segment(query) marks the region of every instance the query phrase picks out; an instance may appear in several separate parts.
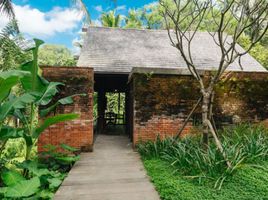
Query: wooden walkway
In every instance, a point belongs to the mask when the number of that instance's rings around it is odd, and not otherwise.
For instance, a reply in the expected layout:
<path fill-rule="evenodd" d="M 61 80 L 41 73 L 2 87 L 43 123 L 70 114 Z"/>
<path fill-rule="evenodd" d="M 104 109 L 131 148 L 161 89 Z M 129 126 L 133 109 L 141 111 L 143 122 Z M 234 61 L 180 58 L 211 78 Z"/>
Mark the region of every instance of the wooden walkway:
<path fill-rule="evenodd" d="M 94 146 L 94 153 L 85 153 L 81 155 L 81 159 L 75 165 L 70 172 L 68 176 L 64 181 L 62 185 L 57 192 L 54 199 L 57 200 L 160 200 L 158 194 L 147 176 L 139 156 L 132 148 L 128 138 L 124 136 L 117 136 L 99 135 Z"/>

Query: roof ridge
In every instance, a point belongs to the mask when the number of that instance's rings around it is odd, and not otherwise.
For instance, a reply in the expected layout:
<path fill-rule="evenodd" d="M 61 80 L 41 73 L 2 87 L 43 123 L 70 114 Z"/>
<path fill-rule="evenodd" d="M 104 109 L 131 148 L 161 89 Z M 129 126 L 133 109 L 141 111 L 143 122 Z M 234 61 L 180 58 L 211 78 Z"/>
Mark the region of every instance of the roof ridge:
<path fill-rule="evenodd" d="M 115 27 L 111 27 L 95 26 L 90 26 L 86 28 L 89 29 L 103 29 L 118 30 L 135 31 L 135 30 L 137 31 L 141 31 L 156 32 L 165 32 L 168 30 L 164 29 L 154 29 L 138 28 L 131 28 Z M 206 31 L 197 31 L 198 34 L 207 34 L 205 35 L 210 34 Z M 210 33 L 214 33 L 216 32 L 212 32 Z M 189 32 L 194 32 L 192 31 L 191 31 Z M 171 30 L 173 30 L 172 28 Z"/>
<path fill-rule="evenodd" d="M 166 29 L 154 29 L 138 28 L 131 28 L 115 27 L 111 27 L 95 26 L 90 26 L 86 28 L 91 29 L 91 28 L 96 29 L 103 29 L 118 30 L 130 30 L 145 31 L 156 31 L 154 32 L 160 31 L 158 32 L 162 31 L 166 31 Z"/>

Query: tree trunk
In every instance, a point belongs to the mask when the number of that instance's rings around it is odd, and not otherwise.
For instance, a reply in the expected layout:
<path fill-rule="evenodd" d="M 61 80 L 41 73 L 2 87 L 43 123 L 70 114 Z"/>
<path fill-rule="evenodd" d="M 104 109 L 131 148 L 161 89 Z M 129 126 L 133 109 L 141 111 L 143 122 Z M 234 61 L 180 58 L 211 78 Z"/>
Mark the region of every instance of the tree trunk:
<path fill-rule="evenodd" d="M 203 143 L 206 145 L 210 144 L 209 143 L 209 136 L 208 138 L 209 132 L 209 128 L 206 122 L 210 119 L 209 114 L 209 108 L 211 97 L 210 99 L 211 95 L 207 92 L 203 92 L 202 110 L 202 117 L 203 133 Z"/>

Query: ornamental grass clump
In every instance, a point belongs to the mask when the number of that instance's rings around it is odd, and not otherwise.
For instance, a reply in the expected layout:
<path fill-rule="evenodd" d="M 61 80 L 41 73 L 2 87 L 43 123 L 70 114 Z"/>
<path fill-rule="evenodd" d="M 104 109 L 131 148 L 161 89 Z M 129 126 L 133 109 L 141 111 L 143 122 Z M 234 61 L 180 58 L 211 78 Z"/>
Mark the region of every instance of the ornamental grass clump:
<path fill-rule="evenodd" d="M 219 135 L 222 139 L 224 150 L 232 167 L 227 167 L 225 159 L 214 143 L 212 143 L 208 146 L 204 146 L 199 136 L 189 136 L 181 139 L 175 140 L 171 137 L 161 141 L 159 137 L 155 142 L 149 142 L 138 144 L 138 150 L 144 159 L 149 159 L 158 158 L 170 164 L 174 168 L 174 172 L 178 172 L 186 177 L 194 180 L 198 180 L 199 184 L 205 180 L 207 181 L 214 180 L 214 188 L 221 188 L 224 181 L 236 171 L 246 165 L 250 165 L 260 167 L 263 160 L 268 160 L 268 131 L 264 128 L 260 126 L 246 125 L 240 125 L 232 128 L 228 128 L 221 131 Z"/>

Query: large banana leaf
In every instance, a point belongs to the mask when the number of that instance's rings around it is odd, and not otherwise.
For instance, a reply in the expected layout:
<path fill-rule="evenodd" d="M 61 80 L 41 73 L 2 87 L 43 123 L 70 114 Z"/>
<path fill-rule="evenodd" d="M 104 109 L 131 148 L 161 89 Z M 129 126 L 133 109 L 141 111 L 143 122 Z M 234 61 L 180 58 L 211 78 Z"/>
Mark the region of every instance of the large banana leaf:
<path fill-rule="evenodd" d="M 18 77 L 20 78 L 24 76 L 29 76 L 30 74 L 31 73 L 19 70 L 8 70 L 10 71 L 1 72 L 0 74 L 0 78 L 2 79 L 6 79 L 12 77 Z"/>
<path fill-rule="evenodd" d="M 44 82 L 38 73 L 39 73 L 38 60 L 38 52 L 39 46 L 43 44 L 44 43 L 42 40 L 34 39 L 35 43 L 35 47 L 31 49 L 33 53 L 33 60 L 29 62 L 22 65 L 21 68 L 22 70 L 27 71 L 31 73 L 31 76 L 29 77 L 23 77 L 22 80 L 22 84 L 24 89 L 29 92 L 43 92 L 45 89 L 46 88 Z"/>
<path fill-rule="evenodd" d="M 46 86 L 39 75 L 38 74 L 38 68 L 36 72 L 37 65 L 36 67 L 34 61 L 31 61 L 26 63 L 21 66 L 21 69 L 27 72 L 30 72 L 31 74 L 31 76 L 27 76 L 22 78 L 21 80 L 22 84 L 24 90 L 28 92 L 44 92 L 46 88 Z"/>
<path fill-rule="evenodd" d="M 33 138 L 37 139 L 39 136 L 45 129 L 54 124 L 56 124 L 60 122 L 68 121 L 73 120 L 79 117 L 79 115 L 77 114 L 61 114 L 56 116 L 50 117 L 48 118 L 44 120 L 44 121 L 35 131 L 33 135 Z"/>
<path fill-rule="evenodd" d="M 20 78 L 27 75 L 29 76 L 30 74 L 31 73 L 27 72 L 16 70 L 12 70 L 5 72 L 1 72 L 0 75 L 0 103 L 5 99 L 7 98 L 10 92 L 11 88 L 15 86 L 15 85 L 19 83 Z"/>
<path fill-rule="evenodd" d="M 24 197 L 28 197 L 38 192 L 40 185 L 41 187 L 40 181 L 38 177 L 35 177 L 29 180 L 24 180 L 17 182 L 17 184 L 11 186 L 6 188 L 6 190 L 4 196 L 10 198 L 20 198 L 20 199 Z"/>
<path fill-rule="evenodd" d="M 24 131 L 20 129 L 18 129 L 11 127 L 7 126 L 5 126 L 1 128 L 0 133 L 0 142 L 1 140 L 4 141 L 8 139 L 10 139 L 19 138 L 23 136 L 23 133 Z"/>
<path fill-rule="evenodd" d="M 72 104 L 73 102 L 73 97 L 78 96 L 85 96 L 85 94 L 75 94 L 77 95 L 72 95 L 61 99 L 56 102 L 56 103 L 45 109 L 41 110 L 39 114 L 40 114 L 41 117 L 45 117 L 46 116 L 52 111 L 59 105 L 61 104 L 62 105 Z"/>
<path fill-rule="evenodd" d="M 6 186 L 10 186 L 14 185 L 20 181 L 26 180 L 25 179 L 21 174 L 16 171 L 9 170 L 4 172 L 1 175 L 1 177 L 3 181 Z"/>
<path fill-rule="evenodd" d="M 10 92 L 11 88 L 18 84 L 19 82 L 19 77 L 12 77 L 5 79 L 6 80 L 0 78 L 0 103 L 7 98 Z"/>
<path fill-rule="evenodd" d="M 53 97 L 58 91 L 57 86 L 61 85 L 65 85 L 64 84 L 57 82 L 50 82 L 45 91 L 37 102 L 37 105 L 46 105 L 50 103 Z"/>
<path fill-rule="evenodd" d="M 36 99 L 36 97 L 27 93 L 19 97 L 15 97 L 11 100 L 4 103 L 3 104 L 0 108 L 0 121 L 4 120 L 13 108 L 14 109 L 20 109 L 25 107 L 25 105 L 34 102 Z"/>

